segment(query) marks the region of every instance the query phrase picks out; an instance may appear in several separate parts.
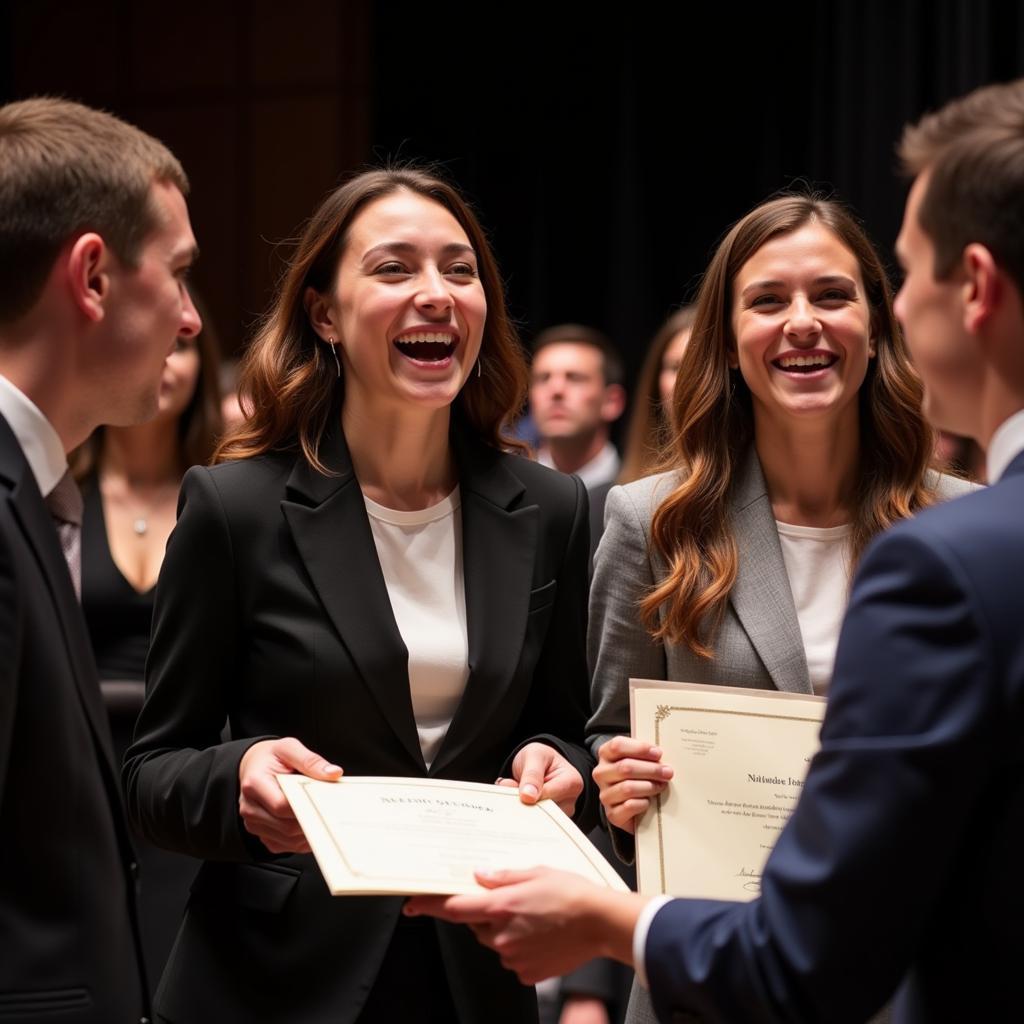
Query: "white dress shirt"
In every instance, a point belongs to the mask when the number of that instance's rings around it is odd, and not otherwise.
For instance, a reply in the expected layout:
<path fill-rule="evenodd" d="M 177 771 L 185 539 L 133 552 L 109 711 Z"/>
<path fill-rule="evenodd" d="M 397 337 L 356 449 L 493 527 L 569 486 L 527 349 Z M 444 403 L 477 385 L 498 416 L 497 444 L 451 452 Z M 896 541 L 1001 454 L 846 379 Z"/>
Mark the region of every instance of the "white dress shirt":
<path fill-rule="evenodd" d="M 618 452 L 611 443 L 607 442 L 600 452 L 573 474 L 579 478 L 588 491 L 603 484 L 615 482 L 621 469 L 621 462 Z M 557 470 L 548 448 L 544 447 L 538 452 L 537 461 L 542 465 Z"/>
<path fill-rule="evenodd" d="M 996 483 L 1016 456 L 1024 449 L 1024 409 L 1007 418 L 997 429 L 991 439 L 988 449 L 986 461 L 987 465 L 987 478 L 990 485 Z"/>
<path fill-rule="evenodd" d="M 56 486 L 67 470 L 68 464 L 63 445 L 55 429 L 35 404 L 6 378 L 0 374 L 0 413 L 8 423 L 18 442 L 32 471 L 41 495 L 45 498 Z"/>

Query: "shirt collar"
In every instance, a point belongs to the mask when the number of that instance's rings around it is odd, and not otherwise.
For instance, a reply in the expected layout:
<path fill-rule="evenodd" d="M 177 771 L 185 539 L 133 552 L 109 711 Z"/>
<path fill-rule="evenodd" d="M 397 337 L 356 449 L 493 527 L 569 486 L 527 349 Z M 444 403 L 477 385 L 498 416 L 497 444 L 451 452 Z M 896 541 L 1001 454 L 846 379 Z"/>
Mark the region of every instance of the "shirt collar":
<path fill-rule="evenodd" d="M 52 491 L 67 470 L 68 464 L 63 445 L 55 429 L 35 404 L 6 378 L 0 374 L 0 412 L 15 435 L 34 476 L 41 495 L 45 497 Z"/>
<path fill-rule="evenodd" d="M 992 436 L 987 452 L 987 478 L 989 485 L 997 482 L 1009 465 L 1020 452 L 1024 450 L 1024 409 L 1011 416 L 1000 425 Z"/>
<path fill-rule="evenodd" d="M 588 490 L 607 483 L 614 483 L 619 474 L 622 462 L 612 442 L 607 442 L 597 455 L 572 474 L 577 476 Z M 557 469 L 548 448 L 544 447 L 538 452 L 537 461 L 542 465 Z"/>

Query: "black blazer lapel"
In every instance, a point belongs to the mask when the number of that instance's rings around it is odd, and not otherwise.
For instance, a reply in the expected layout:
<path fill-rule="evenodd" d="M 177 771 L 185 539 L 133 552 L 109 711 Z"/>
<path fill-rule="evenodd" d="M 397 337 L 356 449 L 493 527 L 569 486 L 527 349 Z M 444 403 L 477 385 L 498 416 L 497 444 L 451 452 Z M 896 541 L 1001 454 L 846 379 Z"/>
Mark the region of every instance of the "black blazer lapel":
<path fill-rule="evenodd" d="M 336 416 L 332 418 L 332 426 L 322 440 L 321 457 L 333 475 L 318 473 L 300 455 L 297 459 L 286 488 L 290 496 L 280 504 L 301 558 L 328 615 L 344 645 L 387 720 L 418 767 L 424 765 L 412 708 L 408 675 L 408 653 L 396 623 L 378 558 L 364 502 Z"/>
<path fill-rule="evenodd" d="M 538 510 L 536 505 L 514 508 L 525 489 L 500 454 L 476 442 L 461 440 L 454 436 L 460 479 L 465 597 L 467 611 L 469 675 L 464 694 L 430 771 L 436 775 L 459 756 L 482 731 L 504 697 L 518 665 L 526 631 L 537 546 Z"/>
<path fill-rule="evenodd" d="M 13 434 L 5 422 L 1 420 L 4 428 L 0 440 L 0 464 L 3 472 L 12 482 L 11 503 L 14 514 L 36 558 L 57 614 L 77 691 L 95 740 L 97 755 L 109 780 L 117 780 L 118 774 L 112 760 L 109 725 L 98 683 L 92 651 L 85 624 L 53 521 L 44 503 L 31 470 Z M 115 781 L 114 790 L 117 794 L 120 790 Z"/>

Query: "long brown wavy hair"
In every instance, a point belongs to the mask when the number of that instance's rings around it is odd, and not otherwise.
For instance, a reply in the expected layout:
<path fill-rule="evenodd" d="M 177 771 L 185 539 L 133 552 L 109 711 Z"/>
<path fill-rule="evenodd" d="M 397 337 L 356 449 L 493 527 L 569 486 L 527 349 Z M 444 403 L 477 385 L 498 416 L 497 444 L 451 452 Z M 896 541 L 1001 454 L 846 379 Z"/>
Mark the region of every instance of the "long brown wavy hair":
<path fill-rule="evenodd" d="M 769 240 L 795 231 L 811 221 L 824 225 L 858 259 L 877 348 L 858 396 L 860 461 L 854 505 L 852 552 L 854 563 L 874 535 L 935 500 L 924 479 L 932 451 L 932 434 L 921 413 L 922 390 L 892 311 L 891 291 L 883 266 L 862 228 L 839 203 L 810 195 L 788 195 L 761 204 L 730 228 L 710 263 L 699 290 L 693 329 L 682 362 L 674 398 L 676 431 L 671 447 L 671 463 L 660 467 L 682 469 L 682 480 L 652 518 L 651 546 L 670 567 L 667 576 L 641 601 L 641 619 L 653 637 L 690 648 L 698 656 L 709 658 L 737 572 L 738 553 L 730 522 L 730 499 L 736 475 L 754 440 L 753 401 L 739 370 L 729 370 L 729 356 L 737 344 L 732 332 L 733 283 L 742 266 Z"/>
<path fill-rule="evenodd" d="M 526 447 L 504 435 L 505 423 L 523 407 L 529 374 L 516 331 L 507 313 L 501 277 L 487 238 L 473 210 L 453 186 L 429 170 L 411 164 L 362 172 L 329 193 L 308 221 L 288 263 L 275 298 L 243 360 L 238 391 L 245 420 L 226 436 L 216 452 L 215 461 L 253 457 L 270 451 L 297 450 L 320 472 L 328 472 L 319 457 L 320 441 L 332 412 L 337 413 L 339 384 L 334 359 L 309 322 L 303 300 L 307 287 L 323 294 L 332 286 L 353 220 L 367 204 L 403 189 L 438 202 L 458 220 L 476 253 L 479 274 L 487 302 L 487 315 L 479 358 L 481 374 L 471 374 L 456 399 L 453 416 L 489 445 L 502 449 Z"/>

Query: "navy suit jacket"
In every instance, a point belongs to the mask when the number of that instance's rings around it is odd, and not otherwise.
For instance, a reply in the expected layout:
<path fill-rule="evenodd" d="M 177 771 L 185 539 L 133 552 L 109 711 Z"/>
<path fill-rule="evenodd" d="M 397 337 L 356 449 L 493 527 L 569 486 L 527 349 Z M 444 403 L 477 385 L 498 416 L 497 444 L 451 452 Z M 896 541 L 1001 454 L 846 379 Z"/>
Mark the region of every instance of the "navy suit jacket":
<path fill-rule="evenodd" d="M 840 640 L 820 751 L 812 762 L 801 800 L 764 869 L 761 898 L 749 904 L 678 899 L 657 912 L 648 934 L 645 961 L 655 1010 L 662 1021 L 864 1021 L 902 984 L 893 1009 L 897 1022 L 1007 1020 L 1019 1014 L 1024 897 L 1018 879 L 1024 842 L 1024 452 L 995 486 L 929 510 L 875 540 L 860 564 Z"/>

